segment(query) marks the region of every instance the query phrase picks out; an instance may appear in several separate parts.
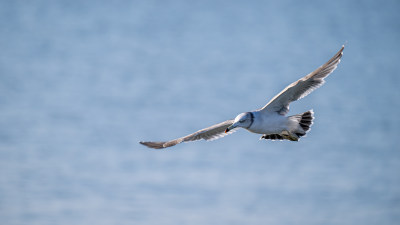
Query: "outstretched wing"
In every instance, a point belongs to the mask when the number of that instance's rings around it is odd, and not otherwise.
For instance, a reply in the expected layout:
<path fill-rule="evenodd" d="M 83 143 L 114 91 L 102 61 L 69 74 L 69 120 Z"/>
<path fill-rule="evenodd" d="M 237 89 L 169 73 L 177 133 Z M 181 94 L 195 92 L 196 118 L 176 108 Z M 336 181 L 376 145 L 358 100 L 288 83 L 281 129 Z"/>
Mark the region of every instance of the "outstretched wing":
<path fill-rule="evenodd" d="M 198 131 L 192 134 L 174 140 L 163 142 L 139 142 L 142 144 L 150 148 L 160 149 L 173 146 L 180 143 L 185 142 L 200 140 L 202 139 L 207 140 L 214 140 L 225 136 L 235 131 L 235 129 L 232 130 L 226 133 L 225 132 L 226 128 L 233 124 L 234 120 L 227 120 L 227 121 L 220 123 L 204 129 Z"/>
<path fill-rule="evenodd" d="M 336 69 L 338 65 L 343 54 L 344 44 L 341 49 L 327 62 L 314 71 L 304 77 L 293 83 L 288 86 L 263 107 L 260 111 L 263 112 L 269 111 L 270 112 L 276 112 L 284 116 L 289 110 L 289 104 L 292 102 L 302 98 L 306 96 L 314 90 L 321 86 L 325 82 L 324 79 L 326 77 Z"/>

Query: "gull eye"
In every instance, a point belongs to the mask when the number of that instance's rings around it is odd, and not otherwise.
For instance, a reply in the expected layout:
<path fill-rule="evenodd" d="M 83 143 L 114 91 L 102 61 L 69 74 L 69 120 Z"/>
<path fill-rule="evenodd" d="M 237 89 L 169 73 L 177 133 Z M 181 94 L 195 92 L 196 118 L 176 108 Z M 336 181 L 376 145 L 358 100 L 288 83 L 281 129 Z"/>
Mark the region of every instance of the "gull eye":
<path fill-rule="evenodd" d="M 241 123 L 245 122 L 245 120 L 240 120 L 239 123 Z"/>

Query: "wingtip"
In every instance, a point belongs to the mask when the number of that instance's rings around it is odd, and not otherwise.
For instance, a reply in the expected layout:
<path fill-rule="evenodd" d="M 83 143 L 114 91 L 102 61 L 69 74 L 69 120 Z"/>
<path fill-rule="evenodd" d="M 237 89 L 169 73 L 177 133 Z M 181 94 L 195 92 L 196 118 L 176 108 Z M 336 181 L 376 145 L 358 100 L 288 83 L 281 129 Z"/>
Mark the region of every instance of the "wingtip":
<path fill-rule="evenodd" d="M 139 143 L 149 148 L 156 149 L 161 149 L 165 148 L 164 143 L 166 142 L 148 142 L 140 141 Z"/>
<path fill-rule="evenodd" d="M 340 51 L 339 49 L 340 54 L 343 54 L 343 49 L 344 51 L 345 46 L 347 43 L 346 41 L 346 43 L 342 45 Z"/>
<path fill-rule="evenodd" d="M 343 44 L 341 48 L 336 54 L 333 58 L 339 58 L 339 62 L 340 62 L 340 58 L 342 57 L 345 46 L 345 44 Z"/>

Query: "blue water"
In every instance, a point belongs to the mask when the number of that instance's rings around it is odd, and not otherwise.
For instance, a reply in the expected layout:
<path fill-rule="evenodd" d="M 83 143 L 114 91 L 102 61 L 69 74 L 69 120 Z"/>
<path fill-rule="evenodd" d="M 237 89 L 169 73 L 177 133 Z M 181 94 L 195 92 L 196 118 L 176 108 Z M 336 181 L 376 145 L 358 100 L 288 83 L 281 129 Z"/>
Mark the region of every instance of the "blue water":
<path fill-rule="evenodd" d="M 400 79 L 398 68 L 400 57 L 400 5 L 399 1 L 244 1 L 0 1 L 0 224 L 169 224 L 343 224 L 397 224 L 400 219 L 400 154 L 399 141 L 400 113 Z M 138 144 L 141 140 L 157 141 L 179 137 L 216 123 L 232 118 L 239 113 L 259 108 L 287 85 L 323 64 L 346 42 L 343 60 L 324 86 L 302 100 L 292 104 L 290 115 L 314 109 L 316 118 L 310 133 L 298 143 L 258 141 L 259 136 L 242 130 L 217 141 L 182 144 L 165 151 L 150 150 Z"/>

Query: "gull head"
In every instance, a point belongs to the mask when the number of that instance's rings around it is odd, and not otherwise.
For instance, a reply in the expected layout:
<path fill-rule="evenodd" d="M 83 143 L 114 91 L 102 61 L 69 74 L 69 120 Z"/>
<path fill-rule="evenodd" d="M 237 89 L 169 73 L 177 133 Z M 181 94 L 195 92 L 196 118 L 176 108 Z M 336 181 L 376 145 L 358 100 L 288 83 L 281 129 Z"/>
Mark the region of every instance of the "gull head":
<path fill-rule="evenodd" d="M 251 126 L 254 121 L 254 117 L 253 113 L 249 112 L 245 112 L 238 115 L 234 120 L 233 124 L 226 129 L 225 132 L 226 133 L 227 133 L 231 130 L 237 128 L 237 127 L 248 128 Z"/>

